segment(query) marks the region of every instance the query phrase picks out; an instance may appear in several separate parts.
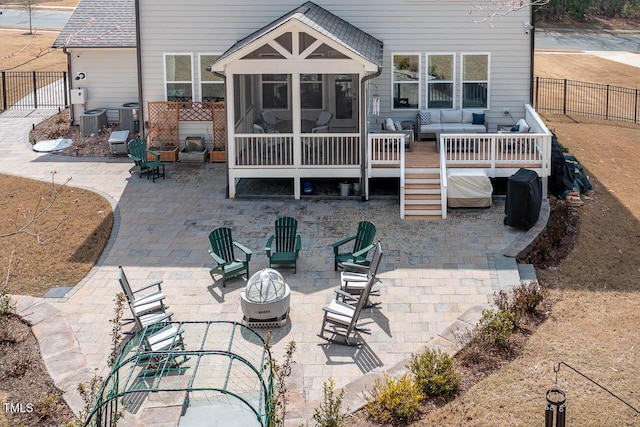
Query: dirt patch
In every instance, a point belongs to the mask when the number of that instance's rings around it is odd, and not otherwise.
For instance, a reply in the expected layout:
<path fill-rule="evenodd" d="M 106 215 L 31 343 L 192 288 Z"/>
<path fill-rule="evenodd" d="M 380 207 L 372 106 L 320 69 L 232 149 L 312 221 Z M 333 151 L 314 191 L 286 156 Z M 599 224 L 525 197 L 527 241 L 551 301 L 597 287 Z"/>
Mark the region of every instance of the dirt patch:
<path fill-rule="evenodd" d="M 108 141 L 112 132 L 118 130 L 118 125 L 111 123 L 108 127 L 101 130 L 97 133 L 86 136 L 82 135 L 78 125 L 71 126 L 71 122 L 69 110 L 65 110 L 60 113 L 53 116 L 41 122 L 30 133 L 29 139 L 33 143 L 52 139 L 67 138 L 73 140 L 72 145 L 59 153 L 58 154 L 70 156 L 91 157 L 110 157 L 115 155 L 111 153 Z M 127 157 L 123 154 L 118 156 Z"/>
<path fill-rule="evenodd" d="M 56 388 L 49 376 L 40 355 L 37 342 L 30 329 L 18 316 L 10 315 L 0 316 L 0 402 L 3 406 L 1 410 L 6 418 L 7 425 L 42 426 L 60 426 L 75 419 L 74 414 L 66 404 L 62 396 L 62 391 Z M 4 407 L 5 403 L 11 405 L 8 409 Z M 0 415 L 0 427 L 3 422 Z"/>

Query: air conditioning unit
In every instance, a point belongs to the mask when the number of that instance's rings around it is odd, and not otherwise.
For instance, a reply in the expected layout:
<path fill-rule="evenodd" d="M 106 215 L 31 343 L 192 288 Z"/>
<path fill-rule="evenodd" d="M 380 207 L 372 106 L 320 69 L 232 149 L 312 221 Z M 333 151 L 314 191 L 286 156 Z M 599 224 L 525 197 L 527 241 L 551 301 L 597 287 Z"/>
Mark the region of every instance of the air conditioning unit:
<path fill-rule="evenodd" d="M 139 121 L 138 120 L 139 103 L 136 102 L 124 103 L 119 110 L 119 130 L 128 130 L 131 134 L 139 132 L 138 125 Z"/>
<path fill-rule="evenodd" d="M 83 136 L 88 136 L 92 134 L 96 134 L 102 129 L 108 126 L 107 115 L 106 116 L 107 110 L 105 109 L 93 109 L 86 111 L 80 115 L 80 131 Z"/>

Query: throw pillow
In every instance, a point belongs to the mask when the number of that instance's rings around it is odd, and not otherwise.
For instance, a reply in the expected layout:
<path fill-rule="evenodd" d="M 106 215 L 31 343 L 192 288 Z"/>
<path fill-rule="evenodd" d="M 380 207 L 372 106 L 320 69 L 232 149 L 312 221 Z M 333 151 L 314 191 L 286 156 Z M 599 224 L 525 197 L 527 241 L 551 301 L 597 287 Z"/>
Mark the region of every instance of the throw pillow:
<path fill-rule="evenodd" d="M 396 131 L 400 131 L 402 130 L 402 126 L 399 120 L 395 120 L 394 122 L 394 126 Z"/>
<path fill-rule="evenodd" d="M 483 114 L 481 114 L 473 113 L 473 117 L 472 124 L 475 125 L 483 125 L 484 123 L 484 119 L 485 115 Z"/>
<path fill-rule="evenodd" d="M 530 128 L 528 124 L 526 123 L 525 119 L 520 119 L 517 123 L 519 126 L 519 131 L 522 132 L 528 132 Z"/>
<path fill-rule="evenodd" d="M 431 112 L 429 111 L 421 111 L 419 112 L 420 124 L 423 125 L 429 125 L 432 123 L 431 118 Z"/>
<path fill-rule="evenodd" d="M 520 128 L 520 126 L 516 124 L 517 125 L 515 125 L 509 130 L 512 132 L 518 132 Z"/>
<path fill-rule="evenodd" d="M 396 130 L 395 129 L 395 125 L 392 118 L 387 118 L 385 121 L 384 126 L 385 124 L 385 130 L 390 131 Z"/>

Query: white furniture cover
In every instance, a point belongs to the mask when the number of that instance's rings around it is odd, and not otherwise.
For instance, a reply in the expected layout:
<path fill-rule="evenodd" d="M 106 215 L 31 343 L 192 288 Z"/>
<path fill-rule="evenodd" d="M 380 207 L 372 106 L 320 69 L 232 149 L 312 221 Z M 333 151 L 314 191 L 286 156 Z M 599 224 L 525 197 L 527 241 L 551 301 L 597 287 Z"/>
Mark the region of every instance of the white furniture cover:
<path fill-rule="evenodd" d="M 493 188 L 490 180 L 485 171 L 481 169 L 449 169 L 447 172 L 447 195 L 448 207 L 489 207 L 492 203 L 492 194 Z"/>

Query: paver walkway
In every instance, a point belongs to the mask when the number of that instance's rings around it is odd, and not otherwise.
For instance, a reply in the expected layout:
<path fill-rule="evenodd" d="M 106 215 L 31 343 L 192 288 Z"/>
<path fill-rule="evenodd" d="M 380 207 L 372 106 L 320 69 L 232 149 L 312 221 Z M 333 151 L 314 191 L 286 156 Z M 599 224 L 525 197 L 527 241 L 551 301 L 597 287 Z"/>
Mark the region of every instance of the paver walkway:
<path fill-rule="evenodd" d="M 117 266 L 122 264 L 133 286 L 158 278 L 164 279 L 163 289 L 176 320 L 242 320 L 239 295 L 245 281 L 241 279 L 228 282 L 226 288 L 216 285 L 209 274 L 208 232 L 219 225 L 231 226 L 235 239 L 253 250 L 252 273 L 269 265 L 263 247 L 277 217 L 287 215 L 297 218 L 303 245 L 297 274 L 282 270 L 292 290 L 290 322 L 284 327 L 273 331 L 273 355 L 281 360 L 286 343 L 293 340 L 297 343 L 296 362 L 289 391 L 293 392 L 290 409 L 321 397 L 323 382 L 331 376 L 340 388 L 369 372 L 385 370 L 396 365 L 440 333 L 471 307 L 485 304 L 501 285 L 495 263 L 503 250 L 524 234 L 503 225 L 504 199 L 498 198 L 492 208 L 450 211 L 447 221 L 401 221 L 397 200 L 375 200 L 365 203 L 349 200 L 254 200 L 224 199 L 225 173 L 223 165 L 167 164 L 167 179 L 153 182 L 127 174 L 131 163 L 126 159 L 87 159 L 33 153 L 25 141 L 31 125 L 50 115 L 50 111 L 9 111 L 0 115 L 0 172 L 47 180 L 54 169 L 60 178 L 73 177 L 71 184 L 99 191 L 113 203 L 116 216 L 114 235 L 98 264 L 87 277 L 64 298 L 50 301 L 66 317 L 89 367 L 105 376 L 114 296 L 119 291 Z M 324 306 L 332 299 L 339 275 L 333 269 L 332 242 L 354 233 L 358 222 L 364 219 L 375 222 L 385 252 L 382 263 L 380 308 L 366 310 L 362 317 L 372 331 L 361 347 L 346 347 L 327 343 L 318 337 Z"/>

